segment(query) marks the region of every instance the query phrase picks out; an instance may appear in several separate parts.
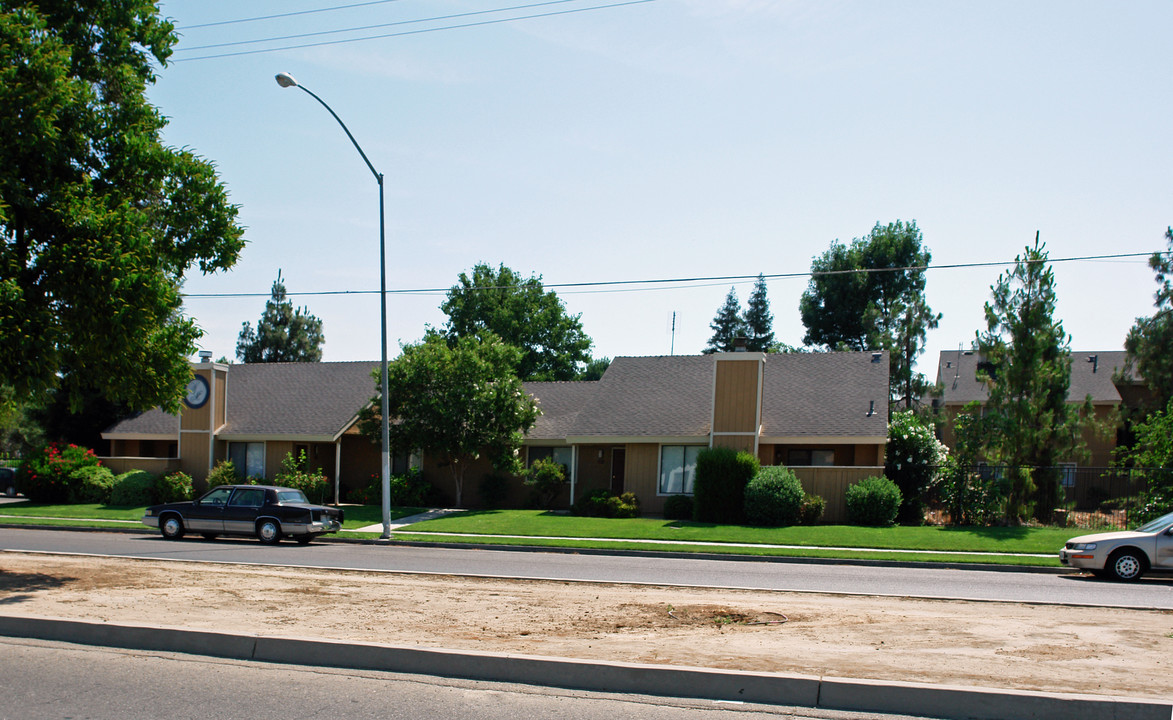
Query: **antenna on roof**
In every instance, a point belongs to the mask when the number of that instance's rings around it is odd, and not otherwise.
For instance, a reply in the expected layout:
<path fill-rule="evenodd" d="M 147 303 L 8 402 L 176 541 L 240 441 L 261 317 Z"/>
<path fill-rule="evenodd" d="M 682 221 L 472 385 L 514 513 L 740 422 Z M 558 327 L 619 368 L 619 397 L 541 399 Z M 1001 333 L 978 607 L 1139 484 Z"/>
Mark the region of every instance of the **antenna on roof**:
<path fill-rule="evenodd" d="M 674 341 L 676 326 L 676 313 L 677 312 L 673 311 L 672 316 L 671 328 L 670 343 L 670 355 L 674 355 Z"/>

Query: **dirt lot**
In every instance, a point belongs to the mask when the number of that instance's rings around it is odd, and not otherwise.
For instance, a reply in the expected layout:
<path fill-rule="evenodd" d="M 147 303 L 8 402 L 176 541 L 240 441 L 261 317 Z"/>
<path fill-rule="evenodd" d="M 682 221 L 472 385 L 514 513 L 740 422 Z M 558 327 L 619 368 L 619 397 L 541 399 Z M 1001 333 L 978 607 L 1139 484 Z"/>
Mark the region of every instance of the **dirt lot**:
<path fill-rule="evenodd" d="M 123 623 L 166 625 L 263 635 L 351 639 L 400 645 L 837 676 L 1155 698 L 1167 698 L 1173 661 L 1173 612 L 1049 607 L 1015 604 L 858 597 L 782 592 L 707 590 L 546 581 L 510 581 L 441 576 L 216 565 L 38 555 L 0 552 L 0 613 Z"/>

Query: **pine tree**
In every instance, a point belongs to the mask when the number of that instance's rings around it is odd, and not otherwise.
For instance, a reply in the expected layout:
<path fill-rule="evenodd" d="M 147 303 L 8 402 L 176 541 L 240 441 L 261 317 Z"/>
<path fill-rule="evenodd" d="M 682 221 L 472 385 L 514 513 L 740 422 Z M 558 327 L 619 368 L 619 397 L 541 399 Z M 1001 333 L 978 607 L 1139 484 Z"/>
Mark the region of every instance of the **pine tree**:
<path fill-rule="evenodd" d="M 236 355 L 244 363 L 277 362 L 316 362 L 321 360 L 324 338 L 321 319 L 309 314 L 304 307 L 295 309 L 287 298 L 280 270 L 272 288 L 271 296 L 254 332 L 251 324 L 245 321 L 239 334 Z"/>
<path fill-rule="evenodd" d="M 731 287 L 723 305 L 718 311 L 710 326 L 714 332 L 702 354 L 710 354 L 718 352 L 732 352 L 734 348 L 734 342 L 737 337 L 746 337 L 748 329 L 740 311 L 740 307 L 735 288 Z"/>
<path fill-rule="evenodd" d="M 744 316 L 747 340 L 747 350 L 757 352 L 768 352 L 774 341 L 774 333 L 772 329 L 773 316 L 770 311 L 765 280 L 763 275 L 759 274 L 753 290 L 749 298 Z"/>

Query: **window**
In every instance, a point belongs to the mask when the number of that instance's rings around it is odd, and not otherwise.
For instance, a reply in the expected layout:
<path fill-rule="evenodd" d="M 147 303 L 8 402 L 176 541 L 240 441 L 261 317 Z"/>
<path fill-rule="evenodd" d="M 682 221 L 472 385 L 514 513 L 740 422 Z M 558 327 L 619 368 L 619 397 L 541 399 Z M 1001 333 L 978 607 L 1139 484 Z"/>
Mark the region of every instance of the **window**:
<path fill-rule="evenodd" d="M 788 450 L 785 465 L 790 466 L 834 466 L 834 450 L 793 449 Z"/>
<path fill-rule="evenodd" d="M 536 461 L 542 459 L 549 459 L 561 464 L 566 468 L 567 475 L 568 479 L 573 462 L 573 448 L 569 447 L 528 447 L 528 462 L 530 466 Z"/>
<path fill-rule="evenodd" d="M 237 490 L 229 502 L 229 507 L 261 507 L 264 503 L 264 498 L 265 490 L 258 488 L 256 489 L 250 488 Z"/>
<path fill-rule="evenodd" d="M 1060 471 L 1062 487 L 1067 488 L 1074 488 L 1076 481 L 1077 467 L 1076 463 L 1059 463 L 1058 466 Z"/>
<path fill-rule="evenodd" d="M 662 494 L 692 494 L 695 474 L 697 455 L 705 446 L 662 446 L 661 450 L 659 483 L 658 492 Z"/>
<path fill-rule="evenodd" d="M 237 473 L 245 477 L 263 478 L 265 474 L 265 443 L 250 443 L 230 442 L 228 454 L 236 469 Z"/>

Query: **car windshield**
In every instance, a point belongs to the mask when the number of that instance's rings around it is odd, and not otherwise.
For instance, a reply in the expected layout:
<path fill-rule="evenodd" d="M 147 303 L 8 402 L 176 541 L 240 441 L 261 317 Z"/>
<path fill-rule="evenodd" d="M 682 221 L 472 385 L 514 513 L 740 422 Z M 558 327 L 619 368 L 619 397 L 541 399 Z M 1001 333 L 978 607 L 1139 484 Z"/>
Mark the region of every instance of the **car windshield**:
<path fill-rule="evenodd" d="M 279 503 L 309 503 L 306 497 L 301 490 L 282 490 L 277 493 Z"/>
<path fill-rule="evenodd" d="M 1155 533 L 1163 531 L 1173 525 L 1173 513 L 1169 513 L 1141 526 L 1137 528 L 1136 532 L 1147 533 Z"/>

